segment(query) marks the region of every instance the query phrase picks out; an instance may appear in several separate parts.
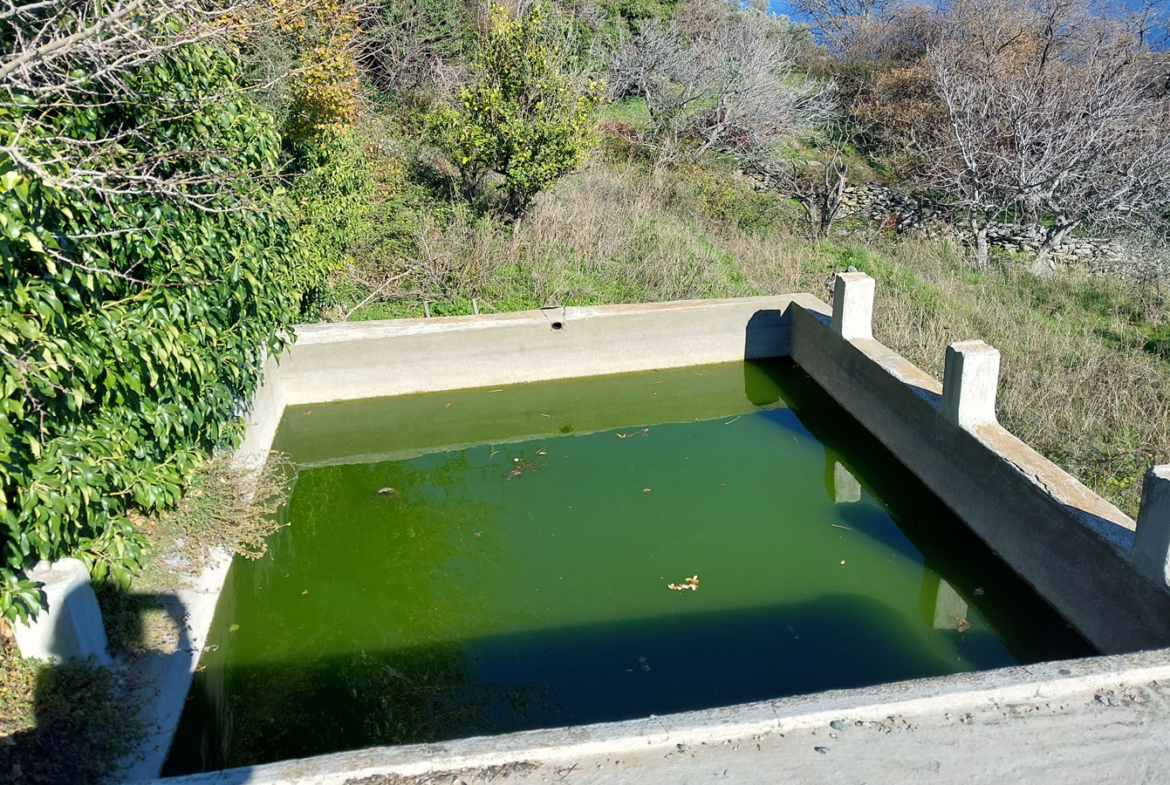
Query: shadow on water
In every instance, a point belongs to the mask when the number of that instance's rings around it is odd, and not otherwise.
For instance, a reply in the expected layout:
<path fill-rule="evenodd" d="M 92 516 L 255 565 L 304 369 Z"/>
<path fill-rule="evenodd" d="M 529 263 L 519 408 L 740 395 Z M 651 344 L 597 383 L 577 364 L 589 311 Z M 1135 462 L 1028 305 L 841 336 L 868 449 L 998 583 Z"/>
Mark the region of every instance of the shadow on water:
<path fill-rule="evenodd" d="M 825 448 L 825 490 L 829 497 L 842 506 L 842 516 L 852 532 L 877 538 L 911 558 L 921 558 L 926 568 L 925 581 L 941 581 L 944 596 L 949 590 L 957 595 L 951 606 L 958 608 L 976 604 L 983 620 L 1000 634 L 1002 642 L 1019 662 L 1026 664 L 1059 657 L 1089 656 L 1097 653 L 1056 611 L 1005 563 L 875 437 L 827 394 L 817 383 L 790 360 L 745 364 L 745 392 L 778 389 L 789 408 L 762 413 L 769 418 L 795 417 Z M 890 541 L 871 532 L 878 524 L 863 506 L 849 507 L 861 498 L 861 491 L 883 503 L 906 539 Z M 936 623 L 936 603 L 923 602 L 922 615 L 927 622 Z"/>
<path fill-rule="evenodd" d="M 441 741 L 475 735 L 629 719 L 788 696 L 834 688 L 857 687 L 953 672 L 953 665 L 925 647 L 908 648 L 906 656 L 896 659 L 880 655 L 890 637 L 922 635 L 878 602 L 862 597 L 844 595 L 735 611 L 546 630 L 401 651 L 361 652 L 308 662 L 287 662 L 223 667 L 212 663 L 197 677 L 164 774 L 170 775 L 251 764 L 369 746 Z M 980 661 L 979 635 L 962 642 L 955 632 L 956 642 L 979 668 L 1003 663 Z"/>

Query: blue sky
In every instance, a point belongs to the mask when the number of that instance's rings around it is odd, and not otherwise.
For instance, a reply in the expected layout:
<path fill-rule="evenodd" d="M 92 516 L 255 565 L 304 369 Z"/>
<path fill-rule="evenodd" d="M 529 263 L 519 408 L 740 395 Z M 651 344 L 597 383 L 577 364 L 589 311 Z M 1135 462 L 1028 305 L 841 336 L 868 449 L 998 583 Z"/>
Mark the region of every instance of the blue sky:
<path fill-rule="evenodd" d="M 791 8 L 788 0 L 769 0 L 769 8 L 774 13 L 786 15 L 795 20 L 801 21 L 801 16 L 793 12 Z M 1142 0 L 1120 0 L 1121 7 L 1126 8 L 1139 9 L 1143 4 Z M 1167 27 L 1165 23 L 1161 27 L 1160 35 L 1167 36 Z M 1112 6 L 1116 5 L 1117 0 L 1103 0 L 1107 5 Z"/>

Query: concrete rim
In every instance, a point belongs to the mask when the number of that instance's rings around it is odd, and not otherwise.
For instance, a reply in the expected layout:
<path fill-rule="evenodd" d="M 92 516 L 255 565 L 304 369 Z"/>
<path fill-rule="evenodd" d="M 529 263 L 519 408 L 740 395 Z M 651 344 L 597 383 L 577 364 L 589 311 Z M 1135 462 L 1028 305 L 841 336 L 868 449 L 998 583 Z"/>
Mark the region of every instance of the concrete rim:
<path fill-rule="evenodd" d="M 828 692 L 635 720 L 462 739 L 447 742 L 366 749 L 152 781 L 160 785 L 339 785 L 351 779 L 393 774 L 405 777 L 429 773 L 494 766 L 523 761 L 538 763 L 588 756 L 624 754 L 650 749 L 718 742 L 822 726 L 839 719 L 854 721 L 880 721 L 893 715 L 959 711 L 992 702 L 1005 703 L 1039 699 L 1052 701 L 1118 685 L 1170 680 L 1170 648 L 1136 653 L 1052 662 Z"/>

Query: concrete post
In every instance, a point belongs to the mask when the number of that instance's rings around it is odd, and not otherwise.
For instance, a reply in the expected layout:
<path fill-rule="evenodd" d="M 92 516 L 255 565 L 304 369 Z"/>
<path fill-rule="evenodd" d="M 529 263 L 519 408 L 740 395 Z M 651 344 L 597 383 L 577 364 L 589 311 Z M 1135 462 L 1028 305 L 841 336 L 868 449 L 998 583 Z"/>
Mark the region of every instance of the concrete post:
<path fill-rule="evenodd" d="M 107 640 L 100 612 L 85 564 L 76 559 L 68 558 L 50 564 L 42 561 L 25 573 L 29 579 L 43 584 L 41 588 L 46 602 L 36 619 L 26 625 L 18 621 L 12 625 L 22 657 L 33 657 L 58 661 L 87 658 L 93 654 L 102 665 L 111 663 L 107 651 Z"/>
<path fill-rule="evenodd" d="M 840 462 L 835 462 L 833 468 L 834 502 L 839 504 L 848 503 L 854 503 L 860 501 L 861 495 L 861 490 L 859 482 Z"/>
<path fill-rule="evenodd" d="M 1141 501 L 1136 531 L 1131 552 L 1131 560 L 1137 570 L 1161 585 L 1170 586 L 1170 465 L 1161 465 L 1149 469 L 1144 476 Z"/>
<path fill-rule="evenodd" d="M 872 338 L 872 322 L 875 280 L 863 273 L 846 273 L 837 273 L 834 289 L 834 299 L 831 323 L 832 330 L 847 340 Z"/>
<path fill-rule="evenodd" d="M 945 362 L 941 411 L 948 419 L 965 429 L 982 424 L 996 422 L 995 406 L 1000 360 L 999 351 L 980 340 L 954 342 L 947 348 Z"/>

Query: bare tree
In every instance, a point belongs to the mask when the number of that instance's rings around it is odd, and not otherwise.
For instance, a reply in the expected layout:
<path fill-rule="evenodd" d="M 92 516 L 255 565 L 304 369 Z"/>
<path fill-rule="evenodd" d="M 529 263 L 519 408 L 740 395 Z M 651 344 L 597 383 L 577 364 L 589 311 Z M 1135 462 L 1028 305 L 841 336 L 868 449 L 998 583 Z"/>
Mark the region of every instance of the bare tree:
<path fill-rule="evenodd" d="M 390 89 L 400 96 L 413 96 L 441 81 L 443 73 L 462 52 L 461 38 L 466 20 L 464 4 L 461 0 L 404 0 L 400 2 L 371 4 L 363 22 L 362 63 L 374 83 L 384 89 Z"/>
<path fill-rule="evenodd" d="M 829 236 L 835 223 L 842 213 L 847 182 L 847 170 L 840 145 L 835 142 L 828 142 L 821 147 L 813 158 L 802 160 L 788 160 L 776 155 L 766 155 L 747 161 L 746 169 L 758 177 L 766 187 L 780 192 L 800 205 L 809 228 L 810 237 L 816 241 Z"/>
<path fill-rule="evenodd" d="M 1170 101 L 1156 90 L 1146 31 L 1148 17 L 1102 17 L 1077 0 L 1043 0 L 1023 7 L 1007 0 L 960 0 L 948 6 L 940 21 L 940 37 L 928 54 L 932 77 L 945 114 L 945 123 L 937 132 L 916 138 L 923 159 L 930 162 L 923 183 L 951 194 L 968 220 L 975 242 L 975 264 L 983 268 L 988 259 L 988 228 L 1006 215 L 1044 221 L 1046 233 L 1032 270 L 1039 274 L 1052 271 L 1051 250 L 1079 225 L 1113 229 L 1166 224 L 1170 184 Z"/>
<path fill-rule="evenodd" d="M 780 21 L 750 8 L 738 12 L 705 33 L 687 38 L 676 24 L 649 24 L 614 55 L 607 79 L 618 95 L 636 95 L 644 98 L 651 118 L 651 130 L 633 140 L 654 149 L 660 162 L 669 162 L 684 154 L 712 152 L 736 154 L 767 147 L 781 137 L 806 128 L 826 118 L 831 108 L 827 86 L 811 79 L 796 68 L 791 38 L 783 34 Z"/>
<path fill-rule="evenodd" d="M 120 128 L 104 139 L 82 138 L 56 132 L 52 121 L 61 110 L 79 106 L 94 106 L 93 94 L 97 85 L 105 95 L 121 95 L 132 101 L 134 92 L 125 79 L 128 73 L 184 45 L 225 34 L 216 17 L 222 9 L 208 8 L 195 0 L 179 0 L 173 4 L 138 0 L 116 0 L 112 4 L 90 0 L 0 0 L 0 24 L 4 25 L 7 46 L 0 50 L 0 106 L 19 110 L 20 124 L 0 148 L 0 153 L 55 188 L 88 190 L 96 195 L 112 189 L 166 190 L 174 195 L 198 201 L 186 188 L 161 173 L 180 153 L 162 149 L 130 166 L 111 169 L 109 152 L 131 138 L 141 138 L 144 128 Z M 44 156 L 44 147 L 52 147 L 52 156 Z M 29 146 L 34 144 L 43 149 L 34 153 Z M 181 18 L 183 25 L 167 24 Z"/>
<path fill-rule="evenodd" d="M 794 0 L 792 7 L 802 17 L 812 19 L 814 32 L 819 41 L 827 45 L 838 53 L 848 51 L 873 23 L 883 17 L 890 8 L 896 5 L 896 0 Z"/>
<path fill-rule="evenodd" d="M 322 66 L 321 62 L 267 73 L 265 83 L 250 81 L 225 88 L 228 92 L 212 96 L 205 91 L 176 88 L 163 102 L 153 99 L 151 119 L 107 124 L 99 136 L 63 131 L 56 124 L 63 113 L 74 109 L 113 115 L 144 100 L 135 81 L 151 64 L 194 44 L 207 43 L 237 53 L 274 31 L 292 32 L 315 0 L 0 0 L 0 109 L 8 108 L 15 127 L 0 143 L 0 155 L 52 188 L 85 192 L 88 196 L 154 194 L 209 211 L 248 209 L 247 190 L 237 190 L 238 204 L 227 207 L 214 183 L 250 177 L 254 187 L 265 187 L 252 171 L 209 174 L 198 162 L 217 155 L 219 151 L 150 145 L 151 132 L 161 126 L 176 125 L 232 95 L 271 88 L 273 83 Z M 346 8 L 356 10 L 364 0 L 345 0 Z M 349 44 L 336 49 L 348 53 Z"/>

